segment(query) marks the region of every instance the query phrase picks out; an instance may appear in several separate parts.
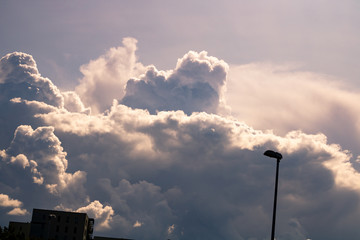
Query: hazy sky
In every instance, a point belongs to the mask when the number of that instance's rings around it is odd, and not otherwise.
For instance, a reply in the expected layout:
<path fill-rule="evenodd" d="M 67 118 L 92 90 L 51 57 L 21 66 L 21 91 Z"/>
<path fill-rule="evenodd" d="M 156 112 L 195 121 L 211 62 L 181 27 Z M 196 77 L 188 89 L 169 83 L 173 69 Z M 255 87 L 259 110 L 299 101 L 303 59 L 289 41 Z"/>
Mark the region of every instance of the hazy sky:
<path fill-rule="evenodd" d="M 125 237 L 137 239 L 230 239 L 258 240 L 269 239 L 270 233 L 275 171 L 275 161 L 262 155 L 267 148 L 279 151 L 285 156 L 281 164 L 276 235 L 279 240 L 316 239 L 360 239 L 360 204 L 360 89 L 357 84 L 360 73 L 360 1 L 245 1 L 126 1 L 118 0 L 96 1 L 14 1 L 0 0 L 0 225 L 7 225 L 9 221 L 30 221 L 32 208 L 84 211 L 95 218 L 95 235 Z"/>

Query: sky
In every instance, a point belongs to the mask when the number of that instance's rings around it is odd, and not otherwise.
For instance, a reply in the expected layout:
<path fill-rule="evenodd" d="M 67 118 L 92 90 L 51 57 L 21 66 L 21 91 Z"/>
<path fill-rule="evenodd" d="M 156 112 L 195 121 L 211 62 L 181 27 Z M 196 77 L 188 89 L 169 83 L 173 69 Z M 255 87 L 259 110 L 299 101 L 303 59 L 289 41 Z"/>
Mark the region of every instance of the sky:
<path fill-rule="evenodd" d="M 34 1 L 0 0 L 0 226 L 7 226 L 9 221 L 30 221 L 33 208 L 41 208 L 85 212 L 95 219 L 95 235 L 148 240 L 157 239 L 223 239 L 264 240 L 270 238 L 276 161 L 263 155 L 268 148 L 284 155 L 280 165 L 276 234 L 277 240 L 360 239 L 360 204 L 360 89 L 358 84 L 360 73 L 360 2 L 355 0 L 300 0 L 288 1 L 278 0 L 172 1 L 118 0 Z"/>

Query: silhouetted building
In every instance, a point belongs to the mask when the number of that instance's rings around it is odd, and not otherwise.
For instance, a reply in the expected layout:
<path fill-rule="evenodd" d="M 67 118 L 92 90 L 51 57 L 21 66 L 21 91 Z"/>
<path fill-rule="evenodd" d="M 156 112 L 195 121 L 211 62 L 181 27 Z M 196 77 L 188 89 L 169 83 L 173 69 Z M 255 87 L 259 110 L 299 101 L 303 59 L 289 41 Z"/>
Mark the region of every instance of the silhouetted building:
<path fill-rule="evenodd" d="M 29 240 L 30 230 L 30 228 L 31 224 L 27 222 L 26 223 L 22 222 L 14 222 L 10 221 L 9 224 L 9 230 L 15 234 L 15 236 L 19 236 L 22 239 Z"/>
<path fill-rule="evenodd" d="M 30 223 L 18 222 L 9 222 L 9 228 L 15 235 L 13 236 L 20 236 L 20 239 L 31 240 L 131 240 L 133 239 L 101 237 L 99 236 L 92 237 L 94 226 L 94 219 L 88 217 L 86 213 L 71 212 L 40 209 L 33 209 L 32 218 Z"/>
<path fill-rule="evenodd" d="M 70 212 L 50 210 L 37 209 L 33 209 L 30 231 L 30 236 L 29 234 L 31 240 L 35 239 L 70 240 L 88 240 L 92 238 L 93 229 L 94 223 L 94 219 L 88 218 L 87 214 L 85 213 Z"/>

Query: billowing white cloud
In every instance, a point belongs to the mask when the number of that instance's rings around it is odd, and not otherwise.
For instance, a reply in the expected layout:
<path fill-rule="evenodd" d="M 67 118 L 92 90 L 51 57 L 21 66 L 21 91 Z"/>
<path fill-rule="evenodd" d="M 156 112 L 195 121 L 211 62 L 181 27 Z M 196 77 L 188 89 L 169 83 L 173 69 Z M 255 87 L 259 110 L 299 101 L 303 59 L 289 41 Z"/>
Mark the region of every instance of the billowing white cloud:
<path fill-rule="evenodd" d="M 29 214 L 29 212 L 25 209 L 18 208 L 14 208 L 14 209 L 8 212 L 8 215 L 20 216 Z"/>
<path fill-rule="evenodd" d="M 14 216 L 24 215 L 28 214 L 28 210 L 24 209 L 21 208 L 23 204 L 21 201 L 15 199 L 11 199 L 8 195 L 0 193 L 0 207 L 10 207 L 14 208 L 7 213 L 9 215 L 16 215 Z"/>
<path fill-rule="evenodd" d="M 308 134 L 301 130 L 291 131 L 284 130 L 281 137 L 270 130 L 258 130 L 234 118 L 217 115 L 221 93 L 226 83 L 226 64 L 203 53 L 190 53 L 183 57 L 174 71 L 162 72 L 150 67 L 142 77 L 128 81 L 134 83 L 135 90 L 144 83 L 144 94 L 149 88 L 148 83 L 167 84 L 175 79 L 185 88 L 202 83 L 214 90 L 219 95 L 215 104 L 208 108 L 200 100 L 198 112 L 186 107 L 178 109 L 172 107 L 156 113 L 160 105 L 154 104 L 154 109 L 135 109 L 125 105 L 128 91 L 107 109 L 105 103 L 84 106 L 96 106 L 101 113 L 89 115 L 76 95 L 61 93 L 65 100 L 68 95 L 70 107 L 56 106 L 43 102 L 39 99 L 28 99 L 20 95 L 10 101 L 13 106 L 21 106 L 26 115 L 36 120 L 36 126 L 18 125 L 12 140 L 0 152 L 0 192 L 21 200 L 29 210 L 35 203 L 44 205 L 49 208 L 58 207 L 86 212 L 95 219 L 96 230 L 123 237 L 138 239 L 245 239 L 267 239 L 271 223 L 275 162 L 262 155 L 266 149 L 273 149 L 281 152 L 284 157 L 280 165 L 280 174 L 277 225 L 277 238 L 282 239 L 358 239 L 360 231 L 356 224 L 360 218 L 360 175 L 352 163 L 351 152 L 338 145 L 329 143 L 327 136 L 321 133 Z M 278 92 L 270 91 L 273 86 L 266 82 L 263 87 L 268 89 L 271 94 L 270 99 L 276 99 Z M 166 99 L 169 103 L 181 94 L 175 94 Z M 211 71 L 211 66 L 219 71 L 219 76 Z M 255 84 L 244 80 L 244 86 Z M 246 101 L 249 94 L 242 93 Z M 306 82 L 303 89 L 310 88 Z M 38 194 L 30 195 L 29 190 Z M 333 84 L 332 89 L 340 88 Z M 237 111 L 232 104 L 233 112 Z M 335 90 L 327 93 L 335 94 Z M 296 119 L 290 115 L 288 119 Z M 139 98 L 145 99 L 143 94 Z"/>
<path fill-rule="evenodd" d="M 91 116 L 65 112 L 48 114 L 41 116 L 47 124 L 53 123 L 61 134 L 76 134 L 82 139 L 86 138 L 87 142 L 78 147 L 94 150 L 79 153 L 75 158 L 80 160 L 98 181 L 93 183 L 98 190 L 90 193 L 91 198 L 101 195 L 100 201 L 107 201 L 123 218 L 123 228 L 137 220 L 143 222 L 142 231 L 159 236 L 166 236 L 170 221 L 180 227 L 175 229 L 173 234 L 188 236 L 196 235 L 199 221 L 205 221 L 210 229 L 225 229 L 215 233 L 230 238 L 241 236 L 252 237 L 260 235 L 266 237 L 267 230 L 253 227 L 259 222 L 269 222 L 271 215 L 270 201 L 272 194 L 273 174 L 268 170 L 273 168 L 272 161 L 260 157 L 266 148 L 279 149 L 285 156 L 282 164 L 280 188 L 283 220 L 278 220 L 284 236 L 295 236 L 303 232 L 302 238 L 317 231 L 312 225 L 323 217 L 314 210 L 325 204 L 334 209 L 341 206 L 331 199 L 339 202 L 346 201 L 339 196 L 343 193 L 350 202 L 351 214 L 342 216 L 344 222 L 350 223 L 352 218 L 360 216 L 359 209 L 355 203 L 359 197 L 360 177 L 349 161 L 351 155 L 336 145 L 329 145 L 324 134 L 309 135 L 299 131 L 290 132 L 285 137 L 279 137 L 270 132 L 257 131 L 240 122 L 215 115 L 200 113 L 188 116 L 182 112 L 161 112 L 156 115 L 150 115 L 147 111 L 131 109 L 115 102 L 108 115 Z M 337 210 L 326 212 L 334 223 L 332 227 L 337 230 Z M 72 116 L 77 121 L 85 123 L 80 128 L 70 127 Z M 126 178 L 135 179 L 141 182 L 131 184 Z M 242 226 L 239 232 L 230 226 Z M 158 222 L 159 216 L 167 221 Z M 76 151 L 69 146 L 70 153 Z M 95 124 L 104 128 L 94 128 Z M 305 217 L 301 212 L 309 212 Z M 295 229 L 293 222 L 299 223 Z M 116 183 L 118 178 L 123 178 L 120 182 Z M 200 236 L 211 237 L 205 234 Z"/>
<path fill-rule="evenodd" d="M 22 202 L 18 200 L 14 199 L 11 199 L 8 195 L 0 193 L 0 206 L 3 207 L 18 207 L 22 206 Z"/>
<path fill-rule="evenodd" d="M 14 135 L 14 138 L 9 147 L 1 152 L 1 158 L 7 165 L 12 164 L 20 167 L 29 173 L 32 177 L 33 182 L 39 184 L 44 184 L 50 193 L 57 195 L 59 194 L 63 194 L 70 189 L 78 191 L 73 193 L 74 194 L 85 193 L 82 185 L 86 180 L 86 173 L 82 171 L 78 171 L 73 174 L 66 172 L 68 166 L 68 162 L 66 159 L 66 152 L 64 152 L 59 139 L 55 136 L 53 127 L 40 127 L 34 130 L 29 126 L 22 125 L 18 127 Z M 14 172 L 13 178 L 21 178 L 21 172 L 18 173 Z"/>
<path fill-rule="evenodd" d="M 47 103 L 47 104 L 59 107 L 63 106 L 63 97 L 58 89 L 49 79 L 42 77 L 38 71 L 36 63 L 31 55 L 19 52 L 15 52 L 6 55 L 0 59 L 0 91 L 3 98 L 12 98 L 21 97 L 30 100 L 35 100 Z"/>
<path fill-rule="evenodd" d="M 138 62 L 135 54 L 137 40 L 130 38 L 123 39 L 123 47 L 111 48 L 107 53 L 95 60 L 81 67 L 81 71 L 84 76 L 80 81 L 80 84 L 76 87 L 76 91 L 84 102 L 86 106 L 90 106 L 94 113 L 101 113 L 108 109 L 111 105 L 114 99 L 118 100 L 122 103 L 133 108 L 137 108 L 146 109 L 153 113 L 164 110 L 182 110 L 188 114 L 195 112 L 205 111 L 215 113 L 221 111 L 225 111 L 225 106 L 223 93 L 225 89 L 228 66 L 225 62 L 214 57 L 209 56 L 205 51 L 199 53 L 192 51 L 189 52 L 179 59 L 174 70 L 164 71 L 159 71 L 153 66 L 144 67 Z"/>
<path fill-rule="evenodd" d="M 139 79 L 132 79 L 127 82 L 126 87 L 126 93 L 121 102 L 126 105 L 135 108 L 148 109 L 153 115 L 156 111 L 171 110 L 182 110 L 187 114 L 204 111 L 211 113 L 218 113 L 224 107 L 223 96 L 223 92 L 225 88 L 226 76 L 228 70 L 228 66 L 225 62 L 214 57 L 208 56 L 205 51 L 199 53 L 191 51 L 178 60 L 176 67 L 173 71 L 163 72 L 165 71 L 159 71 L 153 66 L 148 67 L 146 73 Z"/>
<path fill-rule="evenodd" d="M 76 91 L 80 96 L 85 105 L 91 107 L 92 112 L 96 113 L 103 112 L 111 106 L 113 99 L 121 99 L 124 94 L 124 88 L 128 79 L 132 77 L 136 77 L 144 71 L 142 64 L 138 63 L 135 54 L 137 40 L 132 38 L 123 38 L 123 47 L 112 48 L 105 54 L 96 59 L 91 61 L 87 64 L 82 66 L 80 70 L 84 76 L 80 81 L 80 84 L 76 87 Z"/>
<path fill-rule="evenodd" d="M 80 112 L 89 114 L 91 110 L 90 108 L 85 108 L 85 107 L 79 96 L 74 92 L 72 91 L 68 91 L 66 92 L 62 92 L 62 95 L 64 99 L 64 108 L 71 112 Z"/>
<path fill-rule="evenodd" d="M 31 55 L 19 52 L 15 52 L 6 55 L 0 59 L 0 107 L 1 111 L 0 120 L 2 131 L 0 131 L 0 148 L 7 147 L 13 136 L 15 129 L 20 125 L 30 125 L 36 128 L 40 126 L 39 122 L 33 116 L 37 113 L 42 113 L 52 111 L 56 108 L 59 109 L 68 109 L 69 111 L 90 112 L 84 107 L 79 98 L 74 92 L 69 92 L 61 93 L 59 89 L 54 85 L 50 79 L 41 76 L 37 68 L 36 62 Z"/>
<path fill-rule="evenodd" d="M 20 154 L 15 157 L 11 157 L 10 162 L 13 163 L 17 164 L 23 167 L 23 168 L 31 166 L 30 165 L 30 164 L 26 156 L 22 154 Z"/>
<path fill-rule="evenodd" d="M 113 214 L 114 216 L 114 211 L 111 206 L 103 206 L 99 201 L 95 200 L 88 205 L 84 207 L 82 207 L 76 210 L 78 212 L 82 212 L 86 213 L 91 217 L 95 218 L 96 222 L 95 228 L 100 231 L 106 229 L 110 228 L 110 224 L 112 220 Z"/>

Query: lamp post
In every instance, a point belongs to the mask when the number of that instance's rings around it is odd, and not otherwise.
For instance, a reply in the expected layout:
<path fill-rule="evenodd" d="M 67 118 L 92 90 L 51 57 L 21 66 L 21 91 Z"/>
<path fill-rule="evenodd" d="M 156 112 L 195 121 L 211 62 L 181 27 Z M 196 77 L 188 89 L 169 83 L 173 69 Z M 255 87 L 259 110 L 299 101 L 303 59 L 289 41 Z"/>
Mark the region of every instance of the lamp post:
<path fill-rule="evenodd" d="M 272 151 L 273 150 L 268 150 L 264 152 L 264 155 L 271 158 L 276 158 L 277 160 L 276 171 L 275 186 L 274 201 L 273 210 L 272 227 L 271 236 L 271 240 L 273 240 L 276 238 L 274 237 L 275 231 L 276 211 L 277 201 L 278 181 L 279 169 L 279 165 L 281 158 L 282 160 L 282 156 L 280 153 Z"/>

